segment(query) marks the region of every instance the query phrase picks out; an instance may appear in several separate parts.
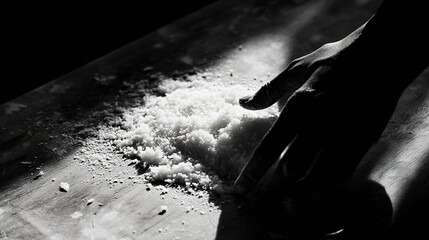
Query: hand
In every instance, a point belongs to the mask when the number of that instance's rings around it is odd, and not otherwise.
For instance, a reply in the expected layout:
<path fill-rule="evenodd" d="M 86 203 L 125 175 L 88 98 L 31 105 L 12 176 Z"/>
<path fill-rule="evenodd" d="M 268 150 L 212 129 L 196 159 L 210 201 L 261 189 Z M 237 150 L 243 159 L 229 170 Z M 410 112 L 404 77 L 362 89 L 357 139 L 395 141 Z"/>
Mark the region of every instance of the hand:
<path fill-rule="evenodd" d="M 358 40 L 361 32 L 357 31 L 340 41 L 327 44 L 307 55 L 295 60 L 276 78 L 264 86 L 252 96 L 240 99 L 240 104 L 245 108 L 255 110 L 265 108 L 275 103 L 286 93 L 291 92 L 292 82 L 305 82 L 302 86 L 291 95 L 274 125 L 260 143 L 245 166 L 234 185 L 237 194 L 243 195 L 255 188 L 263 196 L 272 197 L 303 193 L 309 191 L 338 184 L 351 176 L 361 159 L 374 142 L 378 140 L 393 112 L 404 88 L 389 81 L 395 78 L 395 72 L 389 69 L 389 61 L 368 48 L 365 41 Z"/>

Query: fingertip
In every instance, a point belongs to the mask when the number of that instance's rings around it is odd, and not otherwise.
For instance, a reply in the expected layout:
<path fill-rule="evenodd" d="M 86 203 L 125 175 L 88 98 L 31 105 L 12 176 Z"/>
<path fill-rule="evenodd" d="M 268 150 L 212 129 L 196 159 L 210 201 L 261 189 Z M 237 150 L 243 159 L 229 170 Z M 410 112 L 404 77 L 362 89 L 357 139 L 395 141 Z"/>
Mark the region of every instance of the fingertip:
<path fill-rule="evenodd" d="M 250 95 L 249 96 L 245 96 L 239 99 L 239 103 L 241 104 L 245 104 L 249 102 L 252 98 L 254 96 Z"/>
<path fill-rule="evenodd" d="M 251 96 L 245 96 L 239 99 L 239 103 L 241 107 L 252 110 L 253 109 L 252 106 L 252 102 L 253 96 L 249 95 Z"/>
<path fill-rule="evenodd" d="M 259 110 L 264 109 L 270 106 L 276 102 L 274 100 L 273 102 L 270 96 L 262 96 L 259 92 L 254 95 L 250 96 L 246 96 L 239 99 L 239 102 L 240 106 L 246 109 L 251 110 Z"/>
<path fill-rule="evenodd" d="M 250 96 L 247 96 L 240 98 L 239 102 L 242 107 L 251 110 L 260 110 L 269 107 L 279 100 L 282 95 L 283 95 L 281 90 L 274 85 L 276 85 L 273 81 L 268 83 L 263 86 L 254 94 Z"/>

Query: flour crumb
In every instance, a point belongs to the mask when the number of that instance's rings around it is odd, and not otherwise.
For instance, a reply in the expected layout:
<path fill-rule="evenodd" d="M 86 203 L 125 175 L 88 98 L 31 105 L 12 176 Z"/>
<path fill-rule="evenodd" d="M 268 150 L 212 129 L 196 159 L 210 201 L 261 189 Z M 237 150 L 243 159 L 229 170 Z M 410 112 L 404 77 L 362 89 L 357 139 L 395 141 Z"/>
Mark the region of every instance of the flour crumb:
<path fill-rule="evenodd" d="M 59 188 L 60 191 L 64 192 L 68 192 L 70 188 L 69 184 L 65 182 L 61 182 Z"/>
<path fill-rule="evenodd" d="M 38 174 L 36 176 L 35 175 L 33 179 L 35 180 L 40 178 L 45 174 L 44 171 L 40 170 Z"/>
<path fill-rule="evenodd" d="M 158 215 L 162 215 L 166 213 L 168 209 L 169 208 L 165 205 L 162 205 L 160 208 L 160 213 L 159 211 Z"/>
<path fill-rule="evenodd" d="M 87 200 L 87 205 L 91 205 L 94 201 L 94 198 L 91 198 Z"/>
<path fill-rule="evenodd" d="M 81 213 L 81 212 L 77 211 L 70 215 L 71 218 L 76 219 L 80 218 L 80 217 L 84 215 Z"/>

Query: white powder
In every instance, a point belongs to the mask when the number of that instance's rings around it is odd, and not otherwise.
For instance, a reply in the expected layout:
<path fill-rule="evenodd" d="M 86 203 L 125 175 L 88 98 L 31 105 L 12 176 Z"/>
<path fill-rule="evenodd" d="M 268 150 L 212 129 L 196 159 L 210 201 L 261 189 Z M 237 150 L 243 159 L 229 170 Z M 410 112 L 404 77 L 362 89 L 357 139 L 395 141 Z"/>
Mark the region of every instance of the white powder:
<path fill-rule="evenodd" d="M 218 176 L 222 179 L 234 179 L 250 156 L 252 152 L 274 121 L 278 114 L 278 110 L 274 107 L 260 111 L 251 111 L 241 108 L 238 104 L 238 98 L 253 93 L 244 86 L 227 84 L 205 80 L 197 77 L 190 81 L 176 81 L 172 79 L 162 79 L 158 90 L 165 93 L 165 96 L 146 96 L 144 105 L 124 110 L 122 121 L 119 126 L 105 129 L 100 132 L 100 136 L 105 136 L 106 139 L 113 140 L 118 149 L 128 158 L 138 158 L 148 169 L 144 175 L 149 181 L 164 182 L 171 184 L 206 189 L 220 183 Z"/>
<path fill-rule="evenodd" d="M 120 184 L 131 184 L 146 183 L 148 192 L 153 188 L 162 195 L 168 193 L 157 184 L 168 186 L 178 186 L 188 194 L 200 194 L 202 189 L 221 194 L 225 193 L 244 165 L 259 142 L 274 122 L 278 115 L 278 109 L 274 107 L 258 111 L 246 110 L 239 106 L 238 99 L 243 96 L 251 94 L 256 90 L 244 85 L 225 82 L 233 79 L 228 74 L 223 76 L 215 71 L 197 72 L 175 75 L 182 80 L 175 80 L 159 73 L 153 74 L 138 81 L 125 81 L 117 96 L 110 102 L 105 102 L 95 111 L 78 122 L 71 124 L 72 130 L 83 146 L 75 153 L 74 160 L 80 165 L 86 165 L 92 176 L 89 180 L 96 181 L 106 181 L 111 189 Z M 140 175 L 136 177 L 135 168 L 136 166 Z M 157 183 L 156 187 L 152 187 L 151 183 Z"/>
<path fill-rule="evenodd" d="M 84 215 L 80 212 L 77 211 L 72 214 L 70 214 L 70 217 L 74 219 L 77 219 L 83 216 Z"/>
<path fill-rule="evenodd" d="M 65 182 L 61 182 L 59 188 L 59 190 L 64 192 L 68 192 L 70 188 L 69 184 Z"/>

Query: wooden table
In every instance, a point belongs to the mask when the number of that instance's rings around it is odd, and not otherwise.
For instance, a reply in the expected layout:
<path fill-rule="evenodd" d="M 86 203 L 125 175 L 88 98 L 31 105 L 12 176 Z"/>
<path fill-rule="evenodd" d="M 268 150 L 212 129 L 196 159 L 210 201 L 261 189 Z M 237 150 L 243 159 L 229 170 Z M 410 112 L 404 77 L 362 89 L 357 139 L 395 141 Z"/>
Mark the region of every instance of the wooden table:
<path fill-rule="evenodd" d="M 15 239 L 255 239 L 254 230 L 259 227 L 238 210 L 234 203 L 220 203 L 217 207 L 209 204 L 207 198 L 189 195 L 174 189 L 165 194 L 160 190 L 147 191 L 147 185 L 128 181 L 121 184 L 112 184 L 92 174 L 74 158 L 82 146 L 67 133 L 80 120 L 90 115 L 104 102 L 113 102 L 123 81 L 145 76 L 147 67 L 166 75 L 190 70 L 194 68 L 205 69 L 221 74 L 233 71 L 235 76 L 223 81 L 237 82 L 256 87 L 273 78 L 293 59 L 309 52 L 326 43 L 343 37 L 366 21 L 380 4 L 380 0 L 341 1 L 337 0 L 315 1 L 220 1 L 165 27 L 43 86 L 0 106 L 0 238 Z M 364 158 L 348 188 L 348 207 L 355 226 L 356 239 L 369 239 L 385 229 L 387 223 L 392 222 L 391 237 L 425 234 L 424 227 L 427 222 L 429 195 L 428 163 L 429 117 L 428 74 L 422 74 L 405 92 L 384 134 Z M 135 168 L 119 163 L 114 170 L 137 176 Z M 57 190 L 61 181 L 71 184 L 68 193 Z M 159 215 L 161 205 L 168 205 L 168 212 Z M 44 172 L 44 176 L 36 177 L 40 170 Z M 114 177 L 114 172 L 104 175 Z M 91 123 L 98 121 L 95 115 Z M 87 204 L 92 197 L 95 202 Z"/>

